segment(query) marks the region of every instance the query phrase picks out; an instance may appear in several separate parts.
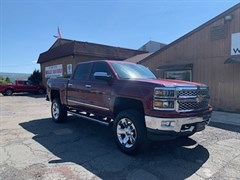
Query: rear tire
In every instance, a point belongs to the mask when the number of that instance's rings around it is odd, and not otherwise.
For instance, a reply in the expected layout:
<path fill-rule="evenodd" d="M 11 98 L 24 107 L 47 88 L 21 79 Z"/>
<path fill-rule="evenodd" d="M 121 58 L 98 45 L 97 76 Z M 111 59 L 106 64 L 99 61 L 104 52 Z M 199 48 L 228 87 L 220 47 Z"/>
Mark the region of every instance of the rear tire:
<path fill-rule="evenodd" d="M 144 118 L 142 114 L 140 112 L 133 110 L 126 110 L 121 112 L 116 116 L 113 127 L 114 138 L 117 145 L 121 151 L 125 153 L 130 155 L 134 155 L 138 153 L 144 146 L 146 142 L 146 130 L 144 122 Z"/>
<path fill-rule="evenodd" d="M 51 110 L 52 118 L 54 122 L 59 123 L 63 122 L 67 117 L 67 108 L 63 105 L 61 103 L 59 98 L 57 98 L 52 101 Z"/>
<path fill-rule="evenodd" d="M 13 90 L 11 89 L 6 89 L 4 93 L 5 96 L 11 96 L 13 94 Z"/>

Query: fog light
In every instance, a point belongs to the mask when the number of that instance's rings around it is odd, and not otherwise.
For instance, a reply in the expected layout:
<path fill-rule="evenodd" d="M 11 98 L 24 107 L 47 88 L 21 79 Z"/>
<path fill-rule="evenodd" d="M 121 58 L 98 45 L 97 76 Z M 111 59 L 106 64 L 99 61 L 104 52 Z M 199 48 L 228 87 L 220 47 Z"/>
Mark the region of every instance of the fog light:
<path fill-rule="evenodd" d="M 154 100 L 154 108 L 158 109 L 167 110 L 173 110 L 174 108 L 174 101 L 170 100 L 172 101 L 162 100 Z"/>
<path fill-rule="evenodd" d="M 163 106 L 164 108 L 168 108 L 169 104 L 169 102 L 165 101 L 164 103 L 163 101 Z"/>
<path fill-rule="evenodd" d="M 174 121 L 162 121 L 161 124 L 162 127 L 174 127 L 174 123 L 175 125 Z"/>

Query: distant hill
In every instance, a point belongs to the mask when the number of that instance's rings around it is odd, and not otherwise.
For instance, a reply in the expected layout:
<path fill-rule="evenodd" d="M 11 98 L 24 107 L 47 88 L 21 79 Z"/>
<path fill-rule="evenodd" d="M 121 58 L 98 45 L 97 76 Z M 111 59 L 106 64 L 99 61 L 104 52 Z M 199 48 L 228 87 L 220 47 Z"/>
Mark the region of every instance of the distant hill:
<path fill-rule="evenodd" d="M 12 82 L 13 82 L 14 84 L 15 80 L 19 79 L 17 80 L 27 80 L 30 75 L 31 74 L 21 73 L 8 73 L 0 72 L 0 77 L 7 78 L 5 77 L 9 77 Z"/>

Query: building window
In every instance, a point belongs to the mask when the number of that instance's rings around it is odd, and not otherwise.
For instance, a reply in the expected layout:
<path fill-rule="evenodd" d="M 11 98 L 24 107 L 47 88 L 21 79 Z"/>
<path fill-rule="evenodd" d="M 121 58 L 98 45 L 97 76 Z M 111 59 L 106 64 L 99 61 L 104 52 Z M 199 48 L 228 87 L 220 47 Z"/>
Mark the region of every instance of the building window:
<path fill-rule="evenodd" d="M 179 80 L 192 81 L 192 76 L 193 64 L 179 64 L 175 65 L 168 65 L 160 66 L 155 70 L 160 71 L 162 71 L 165 79 L 174 79 Z"/>
<path fill-rule="evenodd" d="M 216 40 L 225 39 L 227 36 L 227 26 L 225 25 L 221 25 L 217 26 L 211 27 L 210 32 L 210 39 L 212 40 Z"/>
<path fill-rule="evenodd" d="M 181 80 L 188 81 L 192 81 L 192 70 L 180 70 L 176 71 L 165 71 L 164 74 L 164 78 L 167 79 L 172 79 Z"/>

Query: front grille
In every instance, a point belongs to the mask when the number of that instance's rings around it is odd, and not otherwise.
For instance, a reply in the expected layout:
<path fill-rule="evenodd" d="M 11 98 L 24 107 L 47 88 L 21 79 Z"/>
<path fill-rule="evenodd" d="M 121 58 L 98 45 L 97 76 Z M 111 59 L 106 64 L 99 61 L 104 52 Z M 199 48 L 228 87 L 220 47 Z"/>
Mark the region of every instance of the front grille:
<path fill-rule="evenodd" d="M 178 97 L 185 96 L 183 97 L 188 96 L 199 96 L 200 95 L 201 96 L 208 95 L 208 90 L 206 89 L 202 90 L 204 89 L 200 90 L 182 90 L 177 92 L 177 95 Z"/>
<path fill-rule="evenodd" d="M 181 112 L 192 111 L 207 109 L 208 107 L 208 101 L 196 102 L 198 101 L 178 101 L 178 111 Z"/>
<path fill-rule="evenodd" d="M 205 89 L 182 89 L 178 91 L 177 92 L 177 111 L 180 112 L 185 112 L 196 111 L 206 109 L 208 108 L 209 97 L 208 94 L 208 90 L 207 88 Z"/>

